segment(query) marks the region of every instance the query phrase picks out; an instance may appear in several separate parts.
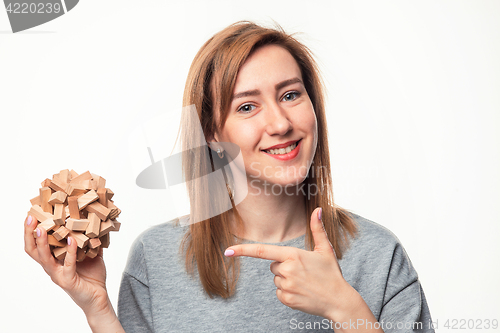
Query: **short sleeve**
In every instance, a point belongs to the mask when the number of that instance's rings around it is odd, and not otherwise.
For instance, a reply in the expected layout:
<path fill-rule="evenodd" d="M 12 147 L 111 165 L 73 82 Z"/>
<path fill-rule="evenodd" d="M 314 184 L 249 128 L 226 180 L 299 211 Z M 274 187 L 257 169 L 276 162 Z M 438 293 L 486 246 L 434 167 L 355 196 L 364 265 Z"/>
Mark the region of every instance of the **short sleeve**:
<path fill-rule="evenodd" d="M 123 274 L 119 292 L 118 303 L 118 318 L 124 329 L 128 333 L 140 332 L 143 333 L 154 332 L 153 326 L 152 315 L 150 292 L 148 285 L 147 273 L 147 269 L 144 258 L 143 246 L 141 240 L 136 240 L 131 249 L 126 267 Z"/>
<path fill-rule="evenodd" d="M 410 260 L 402 246 L 398 243 L 394 250 L 384 296 L 383 306 L 379 318 L 379 322 L 386 333 L 389 332 L 434 332 L 430 313 L 425 296 L 416 272 L 412 265 Z"/>

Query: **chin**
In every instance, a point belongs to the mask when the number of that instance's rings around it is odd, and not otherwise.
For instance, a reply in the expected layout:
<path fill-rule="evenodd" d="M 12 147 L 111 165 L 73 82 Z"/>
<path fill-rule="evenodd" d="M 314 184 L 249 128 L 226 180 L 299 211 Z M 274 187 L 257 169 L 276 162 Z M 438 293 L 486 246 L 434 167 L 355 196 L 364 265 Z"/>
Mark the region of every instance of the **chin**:
<path fill-rule="evenodd" d="M 302 177 L 296 177 L 276 178 L 272 178 L 264 179 L 267 183 L 284 187 L 291 187 L 299 185 L 305 181 L 306 177 L 306 176 Z"/>
<path fill-rule="evenodd" d="M 305 175 L 304 177 L 302 177 L 295 179 L 292 181 L 288 182 L 288 184 L 284 186 L 297 186 L 301 184 L 305 181 L 306 177 Z"/>

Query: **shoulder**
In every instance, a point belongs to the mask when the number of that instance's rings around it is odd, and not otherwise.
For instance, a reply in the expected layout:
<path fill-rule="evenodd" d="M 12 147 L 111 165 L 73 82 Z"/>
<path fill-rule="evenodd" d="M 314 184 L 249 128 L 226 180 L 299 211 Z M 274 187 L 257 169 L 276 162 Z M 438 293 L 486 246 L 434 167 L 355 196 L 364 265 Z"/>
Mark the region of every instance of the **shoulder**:
<path fill-rule="evenodd" d="M 390 275 L 396 275 L 407 283 L 410 283 L 418 278 L 415 270 L 401 242 L 395 234 L 385 227 L 375 222 L 353 213 L 350 213 L 358 228 L 358 233 L 355 237 L 350 239 L 349 248 L 345 251 L 345 255 L 342 260 L 347 272 L 351 270 L 358 272 L 363 272 L 366 274 L 376 274 L 380 276 L 384 276 L 388 279 Z"/>
<path fill-rule="evenodd" d="M 186 232 L 188 228 L 187 224 L 179 218 L 171 220 L 151 227 L 144 231 L 137 237 L 133 243 L 132 248 L 156 249 L 174 246 L 176 244 L 180 244 L 180 241 Z"/>
<path fill-rule="evenodd" d="M 188 229 L 188 225 L 181 219 L 177 218 L 161 224 L 151 227 L 144 231 L 136 238 L 132 244 L 125 269 L 125 272 L 147 285 L 147 275 L 148 266 L 152 266 L 159 264 L 171 263 L 176 262 L 179 256 L 179 248 L 183 237 Z"/>
<path fill-rule="evenodd" d="M 376 244 L 378 249 L 381 245 L 385 245 L 384 247 L 392 247 L 396 245 L 401 243 L 397 236 L 387 228 L 375 222 L 365 218 L 361 216 L 351 212 L 350 214 L 354 221 L 358 229 L 358 233 L 356 237 L 352 241 L 353 245 L 357 246 L 366 247 L 370 247 Z"/>
<path fill-rule="evenodd" d="M 426 322 L 430 320 L 429 310 L 415 269 L 401 242 L 396 235 L 384 226 L 355 214 L 350 213 L 358 228 L 358 235 L 351 240 L 350 247 L 345 251 L 345 255 L 339 262 L 344 277 L 348 283 L 356 289 L 368 305 L 377 319 L 387 322 L 408 322 L 419 321 Z"/>

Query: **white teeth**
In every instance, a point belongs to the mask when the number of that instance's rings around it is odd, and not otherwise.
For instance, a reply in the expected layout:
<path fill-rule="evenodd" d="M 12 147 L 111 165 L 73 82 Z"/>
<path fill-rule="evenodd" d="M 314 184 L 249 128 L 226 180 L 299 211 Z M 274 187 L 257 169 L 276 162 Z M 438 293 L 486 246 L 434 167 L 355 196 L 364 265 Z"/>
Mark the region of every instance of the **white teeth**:
<path fill-rule="evenodd" d="M 284 154 L 288 153 L 294 149 L 296 148 L 297 144 L 297 142 L 285 148 L 274 149 L 266 150 L 264 151 L 270 154 Z"/>

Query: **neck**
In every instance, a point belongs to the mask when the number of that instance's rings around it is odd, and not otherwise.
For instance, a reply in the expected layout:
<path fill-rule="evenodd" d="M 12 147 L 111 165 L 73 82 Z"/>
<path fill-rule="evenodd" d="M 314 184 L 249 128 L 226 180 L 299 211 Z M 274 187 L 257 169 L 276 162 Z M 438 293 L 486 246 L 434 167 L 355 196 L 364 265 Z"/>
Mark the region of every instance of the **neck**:
<path fill-rule="evenodd" d="M 271 183 L 257 185 L 253 182 L 248 184 L 248 195 L 236 207 L 243 221 L 244 229 L 244 235 L 238 232 L 234 223 L 235 219 L 232 216 L 233 226 L 233 232 L 237 237 L 258 242 L 269 243 L 276 243 L 281 242 L 301 236 L 305 233 L 308 222 L 306 214 L 305 199 L 303 194 L 296 189 L 301 185 L 293 186 L 286 188 L 286 194 L 283 186 L 274 185 L 274 190 Z"/>

